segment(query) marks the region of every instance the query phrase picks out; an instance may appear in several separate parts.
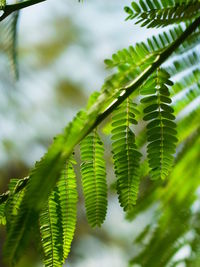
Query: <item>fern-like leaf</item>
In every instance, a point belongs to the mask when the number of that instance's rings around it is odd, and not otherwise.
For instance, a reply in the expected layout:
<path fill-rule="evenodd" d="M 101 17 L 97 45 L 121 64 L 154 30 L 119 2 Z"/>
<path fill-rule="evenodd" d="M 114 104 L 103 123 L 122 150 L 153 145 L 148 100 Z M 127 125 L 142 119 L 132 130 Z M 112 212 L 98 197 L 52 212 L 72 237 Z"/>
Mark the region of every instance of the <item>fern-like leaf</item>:
<path fill-rule="evenodd" d="M 76 211 L 77 199 L 76 180 L 75 175 L 72 164 L 68 161 L 66 168 L 64 169 L 60 179 L 56 187 L 49 197 L 48 202 L 46 206 L 40 216 L 40 228 L 42 240 L 42 244 L 44 253 L 44 261 L 45 267 L 61 267 L 68 255 L 74 234 L 76 222 Z"/>
<path fill-rule="evenodd" d="M 163 27 L 171 24 L 183 22 L 193 19 L 199 16 L 200 12 L 200 4 L 198 0 L 186 1 L 166 0 L 165 1 L 159 0 L 152 0 L 154 1 L 146 0 L 140 0 L 138 5 L 135 1 L 132 2 L 131 7 L 125 7 L 125 11 L 130 15 L 126 19 L 132 19 L 137 18 L 136 24 L 141 23 L 141 26 L 147 26 L 147 28 L 159 27 Z"/>
<path fill-rule="evenodd" d="M 42 244 L 44 252 L 44 265 L 50 267 L 61 267 L 62 265 L 62 240 L 60 224 L 60 214 L 58 202 L 59 197 L 58 196 L 57 187 L 51 194 L 48 200 L 47 207 L 44 208 L 44 211 L 41 212 L 40 219 L 40 228 L 42 240 Z"/>
<path fill-rule="evenodd" d="M 182 34 L 184 30 L 184 26 L 180 26 L 180 25 L 160 34 L 148 38 L 146 42 L 137 43 L 134 47 L 132 45 L 127 49 L 120 50 L 112 55 L 112 59 L 106 59 L 105 63 L 108 68 L 115 68 L 117 71 L 106 80 L 104 85 L 102 89 L 112 93 L 116 88 L 120 88 L 126 85 L 140 75 L 140 74 L 145 68 L 153 63 L 157 56 L 178 38 Z M 174 55 L 179 55 L 183 56 L 184 53 L 198 45 L 200 38 L 200 29 L 198 28 L 175 52 L 174 50 Z M 178 69 L 185 69 L 186 67 L 184 60 L 181 65 L 183 67 L 179 67 L 177 61 L 177 56 L 174 63 L 174 68 L 169 70 L 172 71 L 176 70 L 173 75 L 177 73 Z M 190 60 L 194 62 L 195 58 L 190 57 L 189 61 Z"/>
<path fill-rule="evenodd" d="M 81 142 L 81 155 L 82 161 L 81 168 L 83 189 L 85 200 L 86 211 L 89 224 L 93 227 L 100 226 L 104 222 L 106 214 L 107 208 L 107 192 L 106 177 L 105 162 L 103 158 L 104 152 L 103 144 L 98 135 L 96 130 L 89 135 Z"/>
<path fill-rule="evenodd" d="M 1 22 L 0 27 L 0 32 L 1 36 L 0 45 L 1 50 L 6 54 L 9 60 L 10 67 L 12 75 L 15 78 L 13 79 L 18 79 L 19 75 L 18 63 L 17 58 L 17 30 L 18 26 L 19 12 L 21 11 L 16 11 L 7 18 L 6 19 L 6 20 Z"/>
<path fill-rule="evenodd" d="M 120 204 L 126 212 L 132 209 L 136 203 L 138 193 L 139 183 L 139 167 L 141 154 L 137 150 L 135 142 L 135 136 L 131 128 L 133 124 L 136 124 L 135 116 L 136 110 L 133 102 L 130 97 L 120 105 L 118 109 L 113 112 L 112 121 L 112 141 L 113 139 L 112 147 L 114 163 L 115 172 L 117 179 L 117 190 Z"/>
<path fill-rule="evenodd" d="M 160 69 L 146 82 L 140 91 L 141 95 L 148 95 L 140 101 L 145 104 L 144 113 L 144 120 L 149 122 L 147 126 L 147 136 L 148 144 L 147 149 L 149 165 L 151 170 L 150 171 L 151 178 L 155 180 L 159 178 L 164 179 L 168 175 L 173 163 L 173 154 L 175 153 L 177 140 L 176 135 L 177 133 L 175 129 L 176 125 L 174 121 L 175 117 L 173 114 L 174 110 L 170 105 L 171 101 L 169 91 L 167 85 L 172 85 L 172 83 L 169 79 L 169 74 L 165 71 Z"/>
<path fill-rule="evenodd" d="M 55 186 L 61 174 L 64 165 L 70 156 L 73 150 L 75 145 L 79 143 L 88 133 L 96 120 L 98 114 L 103 105 L 107 95 L 105 92 L 95 103 L 91 109 L 86 112 L 84 111 L 79 112 L 72 122 L 65 128 L 64 133 L 57 136 L 48 151 L 40 161 L 36 163 L 35 168 L 30 173 L 23 200 L 20 206 L 20 211 L 16 217 L 12 222 L 11 228 L 8 235 L 5 244 L 5 254 L 9 262 L 17 261 L 30 240 L 30 227 L 34 226 L 38 223 L 39 214 L 47 200 L 50 193 Z"/>
<path fill-rule="evenodd" d="M 63 261 L 67 258 L 69 253 L 75 230 L 76 223 L 77 217 L 77 206 L 78 196 L 76 182 L 76 178 L 74 170 L 72 165 L 71 160 L 67 163 L 67 165 L 66 169 L 63 172 L 57 186 L 58 188 L 59 199 L 60 203 L 61 217 L 62 228 L 63 250 Z"/>

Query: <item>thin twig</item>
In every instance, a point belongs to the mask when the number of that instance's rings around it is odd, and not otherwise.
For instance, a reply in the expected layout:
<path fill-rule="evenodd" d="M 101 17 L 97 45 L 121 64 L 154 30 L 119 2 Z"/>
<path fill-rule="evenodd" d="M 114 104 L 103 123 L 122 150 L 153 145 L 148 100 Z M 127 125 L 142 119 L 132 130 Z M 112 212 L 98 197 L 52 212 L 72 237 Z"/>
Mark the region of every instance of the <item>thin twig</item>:
<path fill-rule="evenodd" d="M 36 4 L 38 4 L 47 0 L 27 0 L 29 1 L 25 1 L 14 4 L 8 5 L 5 6 L 2 11 L 4 12 L 0 18 L 0 21 L 4 20 L 7 17 L 12 13 L 16 11 L 18 11 L 27 7 L 32 6 Z"/>

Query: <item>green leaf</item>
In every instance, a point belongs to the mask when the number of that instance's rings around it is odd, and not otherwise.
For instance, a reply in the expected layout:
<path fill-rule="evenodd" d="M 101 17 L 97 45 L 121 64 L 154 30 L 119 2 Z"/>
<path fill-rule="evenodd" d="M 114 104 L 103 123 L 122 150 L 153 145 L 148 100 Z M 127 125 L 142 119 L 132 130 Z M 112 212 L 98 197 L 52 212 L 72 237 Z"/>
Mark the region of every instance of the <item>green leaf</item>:
<path fill-rule="evenodd" d="M 134 0 L 131 4 L 131 7 L 126 7 L 125 11 L 129 14 L 126 20 L 131 19 L 137 18 L 136 24 L 140 23 L 142 27 L 145 26 L 148 28 L 161 27 L 167 26 L 171 24 L 189 21 L 199 16 L 200 12 L 200 5 L 199 1 L 174 1 L 176 0 L 168 1 L 170 0 L 164 1 L 160 1 L 156 0 L 152 1 L 148 0 L 140 0 L 138 5 Z"/>
<path fill-rule="evenodd" d="M 176 125 L 173 121 L 176 117 L 172 114 L 173 112 L 173 108 L 167 104 L 171 102 L 171 99 L 162 95 L 163 85 L 165 86 L 165 90 L 168 90 L 166 84 L 172 84 L 169 81 L 169 74 L 165 71 L 159 68 L 156 73 L 149 78 L 150 81 L 147 81 L 143 86 L 142 91 L 144 91 L 147 83 L 147 88 L 151 84 L 155 87 L 156 93 L 145 98 L 140 102 L 145 106 L 143 111 L 145 115 L 143 119 L 146 121 L 150 121 L 147 126 L 147 140 L 148 142 L 147 151 L 151 177 L 154 180 L 159 178 L 164 179 L 169 173 L 173 164 L 173 155 L 175 151 L 177 141 L 176 135 L 177 133 L 175 129 Z M 151 83 L 152 79 L 155 83 Z"/>
<path fill-rule="evenodd" d="M 139 187 L 140 178 L 139 180 L 140 160 L 141 154 L 137 150 L 135 143 L 135 138 L 134 134 L 130 128 L 133 123 L 135 123 L 135 107 L 130 97 L 119 106 L 112 116 L 112 141 L 113 139 L 112 148 L 115 172 L 117 179 L 117 191 L 119 198 L 120 204 L 126 212 L 132 209 L 136 203 Z"/>
<path fill-rule="evenodd" d="M 103 158 L 104 152 L 103 144 L 98 135 L 96 130 L 89 135 L 81 142 L 81 156 L 82 162 L 81 166 L 82 182 L 85 201 L 86 210 L 88 222 L 92 227 L 99 226 L 104 222 L 106 214 L 107 208 L 107 192 L 106 175 L 105 162 Z"/>
<path fill-rule="evenodd" d="M 62 172 L 61 176 L 54 190 L 51 194 L 48 200 L 47 204 L 40 215 L 40 229 L 42 240 L 42 245 L 44 253 L 44 263 L 45 267 L 55 266 L 56 267 L 62 266 L 66 259 L 69 253 L 74 234 L 76 222 L 76 213 L 78 196 L 76 186 L 76 179 L 72 164 L 69 160 L 65 168 Z"/>

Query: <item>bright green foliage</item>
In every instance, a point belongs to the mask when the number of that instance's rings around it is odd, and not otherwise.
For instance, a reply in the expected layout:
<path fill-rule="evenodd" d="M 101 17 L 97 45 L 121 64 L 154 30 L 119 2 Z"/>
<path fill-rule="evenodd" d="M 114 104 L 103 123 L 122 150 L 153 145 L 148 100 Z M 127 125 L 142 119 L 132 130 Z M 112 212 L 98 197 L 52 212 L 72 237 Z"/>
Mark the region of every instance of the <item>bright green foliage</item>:
<path fill-rule="evenodd" d="M 140 0 L 138 4 L 134 1 L 132 2 L 131 7 L 125 7 L 125 11 L 130 15 L 126 19 L 131 19 L 138 18 L 136 23 L 141 23 L 141 26 L 147 26 L 147 28 L 159 27 L 163 27 L 171 24 L 183 22 L 193 19 L 199 16 L 200 12 L 200 2 L 197 0 L 175 1 L 177 0 Z"/>
<path fill-rule="evenodd" d="M 135 245 L 140 246 L 140 252 L 133 257 L 130 266 L 135 266 L 136 263 L 143 267 L 151 267 L 174 266 L 174 256 L 180 249 L 188 244 L 194 257 L 189 256 L 183 257 L 183 262 L 195 261 L 198 260 L 199 238 L 199 209 L 193 209 L 193 203 L 197 204 L 199 196 L 197 195 L 196 190 L 199 186 L 199 161 L 200 151 L 199 153 L 200 140 L 199 136 L 200 130 L 196 129 L 192 135 L 191 133 L 176 158 L 176 164 L 168 182 L 162 187 L 160 183 L 155 186 L 155 182 L 149 184 L 135 209 L 129 217 L 133 218 L 139 213 L 149 209 L 153 205 L 158 205 L 150 224 L 148 224 L 138 236 L 134 243 Z M 197 265 L 189 265 L 185 265 L 192 267 Z"/>
<path fill-rule="evenodd" d="M 139 178 L 140 170 L 140 160 L 141 154 L 137 150 L 135 142 L 135 136 L 131 128 L 133 124 L 137 124 L 135 117 L 136 110 L 133 102 L 131 98 L 127 98 L 113 113 L 112 118 L 112 141 L 113 139 L 112 148 L 115 172 L 117 179 L 117 191 L 120 203 L 124 210 L 128 211 L 132 209 L 136 203 L 138 192 L 140 177 Z"/>
<path fill-rule="evenodd" d="M 46 267 L 57 267 L 62 266 L 69 253 L 72 241 L 74 234 L 76 222 L 76 210 L 77 200 L 76 179 L 72 164 L 68 162 L 65 169 L 63 171 L 60 179 L 56 187 L 51 194 L 45 207 L 40 215 L 40 230 L 42 239 L 42 243 L 44 254 L 44 263 Z"/>
<path fill-rule="evenodd" d="M 128 49 L 120 50 L 112 55 L 112 59 L 106 59 L 104 62 L 108 68 L 117 68 L 117 72 L 107 79 L 103 87 L 104 90 L 111 90 L 122 87 L 137 77 L 145 68 L 153 63 L 157 56 L 159 52 L 165 48 L 179 36 L 183 31 L 182 27 L 178 27 L 176 31 L 172 31 L 150 38 L 145 42 L 137 43 L 134 47 L 130 45 Z"/>
<path fill-rule="evenodd" d="M 76 117 L 54 141 L 42 159 L 36 163 L 26 182 L 11 180 L 10 191 L 0 196 L 0 222 L 7 220 L 7 238 L 4 251 L 5 256 L 13 266 L 18 260 L 30 240 L 30 229 L 37 229 L 38 219 L 40 223 L 45 266 L 62 266 L 69 252 L 75 228 L 77 195 L 74 170 L 70 158 L 75 146 L 81 142 L 81 157 L 83 162 L 81 168 L 86 209 L 88 221 L 92 227 L 101 225 L 105 219 L 107 206 L 107 196 L 106 175 L 103 144 L 95 129 L 112 112 L 112 148 L 115 173 L 117 178 L 116 186 L 120 204 L 124 210 L 129 212 L 130 219 L 153 205 L 161 204 L 162 210 L 158 209 L 154 217 L 156 230 L 149 225 L 138 238 L 138 243 L 150 233 L 149 243 L 146 250 L 132 260 L 144 267 L 168 267 L 173 254 L 182 246 L 176 246 L 177 242 L 189 230 L 190 218 L 194 215 L 191 207 L 196 197 L 195 193 L 199 185 L 199 134 L 200 130 L 199 117 L 199 82 L 199 62 L 200 18 L 190 25 L 186 23 L 170 29 L 141 43 L 119 51 L 113 55 L 112 59 L 104 61 L 109 68 L 116 68 L 117 72 L 107 79 L 101 91 L 92 95 L 85 110 L 78 113 Z M 145 25 L 149 27 L 158 27 L 192 19 L 199 15 L 200 1 L 142 0 L 138 4 L 132 2 L 132 9 L 126 8 L 131 18 L 136 17 Z M 165 67 L 169 72 L 175 84 L 172 86 L 168 73 L 159 67 L 170 57 Z M 141 155 L 137 148 L 136 143 L 141 150 L 147 146 L 147 156 L 143 153 L 143 161 L 140 162 Z M 138 109 L 144 111 L 144 122 L 132 101 L 138 102 Z M 136 137 L 133 132 L 134 126 L 139 121 L 139 132 Z M 174 113 L 177 117 L 178 145 L 176 152 L 177 137 Z M 184 111 L 195 99 L 196 103 L 188 112 Z M 182 206 L 190 211 L 186 214 L 182 214 Z M 138 195 L 139 185 L 141 189 L 137 206 L 135 206 Z M 188 227 L 178 226 L 184 220 Z M 175 226 L 171 223 L 177 215 L 177 222 Z M 197 251 L 194 239 L 190 244 Z M 16 31 L 11 39 L 16 41 Z M 171 169 L 175 157 L 174 170 Z M 163 187 L 162 181 L 166 176 L 165 183 Z M 140 104 L 141 95 L 145 95 Z M 171 97 L 174 103 L 171 107 Z M 168 227 L 169 233 L 164 233 Z M 161 237 L 160 242 L 155 238 Z M 197 213 L 194 218 L 199 218 Z M 136 89 L 140 88 L 140 94 Z"/>
<path fill-rule="evenodd" d="M 151 56 L 149 47 L 145 45 L 146 44 L 142 42 L 141 44 L 137 43 L 135 47 L 131 46 L 130 45 L 129 49 L 125 49 L 121 50 L 116 53 L 112 55 L 112 59 L 107 59 L 104 61 L 108 68 L 112 68 L 118 66 L 123 66 L 124 64 L 133 65 L 134 69 L 136 69 L 145 63 L 146 64 L 150 63 L 148 61 L 148 60 Z"/>
<path fill-rule="evenodd" d="M 62 266 L 62 230 L 60 222 L 61 218 L 60 217 L 60 205 L 58 204 L 59 198 L 57 188 L 51 194 L 48 200 L 47 207 L 44 208 L 44 211 L 41 212 L 40 219 L 40 228 L 42 240 L 42 244 L 44 252 L 44 262 L 45 266 L 58 267 Z"/>
<path fill-rule="evenodd" d="M 43 208 L 45 201 L 50 192 L 52 187 L 54 187 L 58 178 L 63 168 L 65 162 L 69 156 L 73 148 L 79 141 L 83 139 L 90 130 L 99 113 L 100 113 L 106 108 L 107 98 L 106 91 L 101 94 L 95 94 L 90 102 L 86 112 L 80 112 L 69 126 L 65 130 L 64 134 L 57 137 L 46 155 L 37 163 L 35 168 L 31 173 L 25 196 L 20 206 L 20 212 L 12 223 L 10 231 L 9 230 L 5 249 L 7 257 L 11 260 L 17 260 L 26 245 L 30 235 L 29 227 L 37 224 L 39 211 Z M 129 156 L 134 153 L 134 162 L 133 169 L 131 166 L 131 172 L 134 172 L 134 179 L 128 180 L 129 189 L 127 185 L 127 179 L 123 178 L 126 175 L 119 176 L 116 171 L 118 183 L 117 189 L 118 191 L 120 203 L 126 211 L 132 208 L 136 201 L 139 184 L 139 179 L 138 170 L 140 154 L 136 150 L 134 142 L 134 136 L 131 130 L 129 130 L 127 126 L 127 134 L 124 135 L 124 141 L 127 136 L 127 142 L 125 142 L 129 147 L 127 148 L 129 160 L 133 159 Z M 169 44 L 174 42 L 181 35 L 183 31 L 181 27 L 178 27 L 168 33 L 149 39 L 146 45 L 150 53 L 156 51 L 151 60 L 156 58 L 155 56 L 159 55 Z M 149 67 L 147 66 L 153 62 L 149 61 L 148 64 L 144 61 L 140 66 L 134 65 L 136 76 L 139 75 L 142 70 Z M 121 70 L 126 82 L 127 71 L 122 68 Z M 122 93 L 123 95 L 124 90 L 116 90 L 118 98 Z M 140 51 L 141 55 L 138 59 L 144 56 L 138 45 L 136 50 Z M 126 168 L 123 173 L 130 172 L 130 168 Z M 128 76 L 130 81 L 134 78 Z M 129 141 L 133 139 L 133 144 Z M 129 58 L 130 67 L 131 66 L 131 62 Z M 115 162 L 115 171 L 117 168 Z M 123 64 L 127 64 L 125 60 Z M 41 181 L 40 177 L 44 177 Z"/>
<path fill-rule="evenodd" d="M 123 49 L 112 55 L 112 59 L 107 59 L 104 61 L 108 68 L 112 68 L 117 67 L 118 72 L 114 74 L 108 79 L 106 81 L 103 87 L 104 91 L 106 89 L 112 91 L 112 89 L 122 87 L 133 80 L 145 67 L 149 65 L 154 61 L 156 57 L 156 53 L 152 53 L 155 51 L 151 51 L 150 47 L 144 43 L 139 43 L 141 44 L 136 44 L 136 46 L 135 47 L 131 46 L 127 49 Z"/>
<path fill-rule="evenodd" d="M 136 263 L 143 267 L 152 267 L 175 266 L 175 261 L 174 254 L 186 245 L 189 245 L 191 250 L 192 255 L 198 254 L 199 244 L 198 239 L 199 241 L 199 216 L 200 214 L 199 209 L 192 209 L 191 207 L 195 200 L 198 202 L 198 197 L 196 194 L 196 190 L 199 186 L 199 180 L 200 170 L 199 165 L 200 149 L 200 140 L 199 133 L 190 145 L 190 150 L 185 150 L 175 166 L 172 174 L 168 183 L 165 187 L 158 187 L 151 191 L 155 196 L 159 196 L 160 204 L 156 211 L 157 215 L 151 223 L 151 225 L 148 225 L 136 240 L 139 246 L 147 239 L 146 246 L 141 246 L 141 252 L 133 258 L 130 266 L 134 266 Z M 152 200 L 155 201 L 155 198 L 150 199 L 145 197 L 142 201 L 144 206 L 146 203 L 146 210 L 152 204 Z M 185 262 L 198 260 L 198 257 L 191 257 L 190 255 L 188 260 L 187 257 L 183 257 L 182 263 Z M 193 267 L 199 265 L 188 264 L 187 266 Z"/>
<path fill-rule="evenodd" d="M 23 200 L 20 206 L 20 211 L 12 222 L 11 228 L 7 236 L 7 240 L 5 244 L 5 254 L 10 262 L 13 260 L 17 261 L 21 253 L 27 245 L 30 238 L 30 227 L 37 225 L 39 214 L 43 208 L 51 191 L 54 187 L 62 172 L 65 163 L 70 156 L 75 145 L 79 143 L 91 130 L 92 125 L 93 126 L 105 100 L 107 100 L 107 95 L 105 93 L 98 98 L 95 103 L 87 112 L 83 111 L 79 112 L 72 122 L 65 129 L 63 134 L 57 136 L 48 151 L 40 161 L 36 163 L 35 168 L 31 171 Z"/>
<path fill-rule="evenodd" d="M 61 177 L 58 182 L 57 188 L 58 188 L 59 199 L 60 203 L 60 208 L 62 229 L 63 251 L 63 263 L 67 257 L 70 251 L 71 243 L 72 242 L 75 230 L 77 213 L 76 215 L 78 196 L 76 182 L 76 178 L 74 170 L 70 158 L 70 160 L 67 164 L 66 168 L 63 172 Z"/>
<path fill-rule="evenodd" d="M 7 237 L 7 241 L 5 245 L 5 255 L 8 257 L 9 261 L 17 260 L 27 243 L 30 236 L 30 230 L 31 225 L 35 225 L 38 221 L 38 217 L 39 215 L 38 210 L 41 210 L 43 207 L 45 202 L 44 201 L 49 192 L 47 190 L 48 186 L 52 187 L 57 179 L 60 177 L 61 169 L 62 171 L 64 165 L 64 161 L 59 160 L 58 153 L 57 149 L 50 152 L 50 158 L 47 154 L 43 160 L 47 162 L 46 166 L 41 163 L 36 163 L 36 170 L 39 170 L 36 176 L 34 171 L 31 173 L 25 194 L 20 206 L 20 211 L 16 217 L 12 222 L 11 228 L 9 232 Z M 38 186 L 39 189 L 36 192 L 35 197 L 30 198 L 28 197 L 31 192 Z M 48 182 L 43 179 L 43 183 L 38 181 L 37 179 L 40 175 L 48 177 Z M 53 170 L 49 173 L 49 177 L 47 174 L 47 170 L 50 165 Z M 43 194 L 38 191 L 42 190 Z"/>
<path fill-rule="evenodd" d="M 104 151 L 103 144 L 95 129 L 91 134 L 86 137 L 81 143 L 81 153 L 82 165 L 81 163 L 82 182 L 86 208 L 87 218 L 89 223 L 92 227 L 99 226 L 104 222 L 106 214 L 107 206 L 107 191 L 106 178 L 105 161 L 103 157 L 104 155 Z"/>
<path fill-rule="evenodd" d="M 173 121 L 175 118 L 173 114 L 174 110 L 170 105 L 171 101 L 169 91 L 167 85 L 172 85 L 172 83 L 169 79 L 169 75 L 166 71 L 159 69 L 156 73 L 149 78 L 140 91 L 141 95 L 146 95 L 141 101 L 145 106 L 143 111 L 145 115 L 143 119 L 149 122 L 147 125 L 147 136 L 148 144 L 147 149 L 149 165 L 151 170 L 150 171 L 151 178 L 154 180 L 160 178 L 164 179 L 168 175 L 173 163 L 173 155 L 176 150 L 176 144 L 177 140 L 176 135 L 176 125 Z"/>
<path fill-rule="evenodd" d="M 107 90 L 112 93 L 116 88 L 120 88 L 126 85 L 135 79 L 142 71 L 153 63 L 158 55 L 172 43 L 182 34 L 184 30 L 184 26 L 178 26 L 160 34 L 148 38 L 146 42 L 136 43 L 135 47 L 131 46 L 127 49 L 120 50 L 116 53 L 113 54 L 111 59 L 106 59 L 104 62 L 108 68 L 115 68 L 118 70 L 106 80 L 103 86 L 103 90 Z M 176 55 L 182 54 L 198 44 L 200 37 L 200 33 L 199 28 L 195 33 L 190 36 L 176 51 Z M 192 58 L 192 56 L 181 63 L 175 59 L 173 64 L 174 65 L 170 64 L 170 73 L 175 70 L 177 70 L 171 74 L 175 75 L 178 71 L 178 68 L 182 70 L 186 69 L 188 65 L 194 63 L 196 54 L 195 51 Z M 177 65 L 180 64 L 181 67 Z"/>
<path fill-rule="evenodd" d="M 12 228 L 8 234 L 7 241 L 5 247 L 5 251 L 10 252 L 7 254 L 10 259 L 15 258 L 16 260 L 25 246 L 26 246 L 30 236 L 30 232 L 29 230 L 30 226 L 37 224 L 39 213 L 44 206 L 44 204 L 49 195 L 49 194 L 59 178 L 64 167 L 66 161 L 71 154 L 74 147 L 74 143 L 78 142 L 76 138 L 80 138 L 78 134 L 75 139 L 75 133 L 79 133 L 82 128 L 84 123 L 87 123 L 87 120 L 84 121 L 85 116 L 85 112 L 80 112 L 74 120 L 65 130 L 64 135 L 61 135 L 56 138 L 46 154 L 40 161 L 36 163 L 35 168 L 31 172 L 29 177 L 29 181 L 27 187 L 23 200 L 20 207 L 20 212 L 15 219 L 12 224 Z M 80 134 L 84 134 L 84 130 L 88 130 L 85 126 L 85 128 Z M 22 246 L 18 246 L 18 242 L 20 242 Z M 40 177 L 44 177 L 41 181 Z M 88 123 L 87 127 L 89 127 Z"/>

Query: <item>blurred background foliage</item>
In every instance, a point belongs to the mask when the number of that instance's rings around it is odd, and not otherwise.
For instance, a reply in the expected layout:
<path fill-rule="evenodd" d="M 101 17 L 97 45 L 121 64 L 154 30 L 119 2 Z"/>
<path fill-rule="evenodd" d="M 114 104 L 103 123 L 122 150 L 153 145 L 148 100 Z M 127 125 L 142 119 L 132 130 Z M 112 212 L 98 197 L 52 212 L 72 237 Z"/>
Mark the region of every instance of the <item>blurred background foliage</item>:
<path fill-rule="evenodd" d="M 83 3 L 73 0 L 48 1 L 24 10 L 18 14 L 8 17 L 0 26 L 0 76 L 0 184 L 1 192 L 6 191 L 9 178 L 21 178 L 26 176 L 36 160 L 41 157 L 56 134 L 60 132 L 80 108 L 84 107 L 90 94 L 94 91 L 100 89 L 107 72 L 102 61 L 117 50 L 142 40 L 158 31 L 142 29 L 130 22 L 125 22 L 124 6 L 131 2 L 127 0 L 88 0 Z M 67 266 L 72 267 L 84 266 L 88 267 L 113 266 L 117 267 L 128 266 L 129 260 L 131 266 L 153 267 L 160 266 L 197 267 L 200 263 L 200 228 L 199 224 L 200 212 L 200 206 L 198 201 L 200 194 L 198 190 L 200 171 L 199 165 L 200 153 L 199 131 L 190 141 L 194 148 L 187 154 L 181 155 L 176 159 L 180 161 L 179 168 L 175 168 L 168 182 L 151 182 L 147 177 L 143 179 L 138 204 L 133 213 L 128 215 L 126 220 L 113 192 L 114 175 L 110 162 L 110 153 L 106 152 L 107 166 L 107 177 L 110 185 L 108 213 L 106 221 L 101 229 L 90 229 L 87 223 L 83 204 L 82 191 L 79 195 L 78 220 L 76 232 Z M 42 266 L 36 252 L 39 248 L 37 244 L 37 235 L 34 235 L 35 241 L 17 266 L 22 267 Z M 1 227 L 0 238 L 1 249 L 5 238 L 5 231 Z M 104 140 L 107 147 L 106 151 L 110 151 L 110 139 L 107 135 Z M 17 34 L 17 43 L 13 43 L 13 34 Z M 77 177 L 80 184 L 80 174 L 77 167 Z M 17 49 L 17 58 L 11 53 Z M 0 261 L 0 266 L 6 266 L 2 261 L 2 255 Z M 105 128 L 104 131 L 109 133 L 109 129 Z M 14 26 L 16 30 L 10 30 Z"/>

